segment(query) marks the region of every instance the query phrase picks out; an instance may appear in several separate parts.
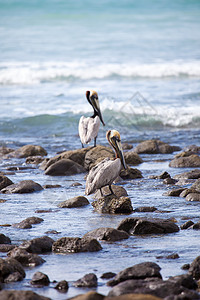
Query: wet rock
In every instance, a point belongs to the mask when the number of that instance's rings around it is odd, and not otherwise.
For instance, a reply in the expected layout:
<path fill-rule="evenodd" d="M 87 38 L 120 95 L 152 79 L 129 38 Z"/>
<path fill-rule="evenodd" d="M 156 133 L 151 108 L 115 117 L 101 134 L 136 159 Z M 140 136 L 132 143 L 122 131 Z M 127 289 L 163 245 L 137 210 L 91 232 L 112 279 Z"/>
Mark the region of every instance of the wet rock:
<path fill-rule="evenodd" d="M 149 218 L 139 218 L 135 217 L 137 218 L 127 218 L 123 220 L 122 220 L 117 229 L 119 230 L 123 230 L 130 234 L 160 234 L 178 232 L 179 228 L 175 223 L 168 219 Z"/>
<path fill-rule="evenodd" d="M 180 174 L 175 175 L 174 178 L 177 179 L 196 179 L 200 178 L 200 171 L 199 169 L 196 169 L 192 170 L 188 172 L 184 172 Z"/>
<path fill-rule="evenodd" d="M 190 264 L 185 264 L 180 268 L 183 270 L 189 270 L 190 266 Z"/>
<path fill-rule="evenodd" d="M 169 255 L 165 258 L 170 259 L 176 259 L 180 258 L 178 254 L 176 253 L 174 253 Z"/>
<path fill-rule="evenodd" d="M 14 151 L 15 150 L 4 146 L 2 147 L 0 147 L 0 159 L 4 159 L 4 155 L 5 156 L 10 153 Z"/>
<path fill-rule="evenodd" d="M 25 158 L 31 156 L 46 156 L 47 154 L 46 150 L 42 147 L 37 145 L 26 145 L 14 151 L 10 152 L 7 156 L 7 158 L 15 157 L 18 158 Z"/>
<path fill-rule="evenodd" d="M 143 162 L 142 158 L 135 152 L 133 151 L 129 151 L 124 153 L 125 162 L 128 164 L 133 165 L 137 165 Z"/>
<path fill-rule="evenodd" d="M 6 252 L 4 253 L 8 252 L 16 247 L 16 245 L 12 244 L 0 244 L 0 252 Z"/>
<path fill-rule="evenodd" d="M 81 294 L 77 296 L 72 298 L 74 300 L 101 300 L 106 299 L 106 297 L 94 291 L 90 291 L 84 294 Z M 110 298 L 109 300 L 111 300 Z M 115 300 L 114 298 L 113 300 Z"/>
<path fill-rule="evenodd" d="M 170 174 L 167 172 L 165 171 L 159 175 L 152 175 L 148 177 L 151 179 L 162 179 L 171 178 Z"/>
<path fill-rule="evenodd" d="M 31 217 L 27 218 L 24 220 L 18 223 L 13 224 L 12 226 L 14 227 L 23 229 L 32 228 L 32 224 L 38 224 L 44 221 L 42 218 L 36 217 Z"/>
<path fill-rule="evenodd" d="M 162 154 L 167 154 L 172 153 L 175 151 L 179 151 L 181 150 L 180 147 L 175 146 L 171 146 L 166 143 L 163 142 L 159 140 L 146 140 L 137 145 L 134 149 L 135 152 L 138 153 L 155 154 L 161 153 Z"/>
<path fill-rule="evenodd" d="M 26 250 L 27 252 L 34 253 L 38 254 L 39 253 L 51 252 L 52 250 L 52 246 L 54 242 L 55 241 L 51 238 L 47 236 L 43 236 L 43 237 L 32 239 L 33 240 L 23 242 L 19 247 L 20 248 Z"/>
<path fill-rule="evenodd" d="M 189 194 L 191 193 L 195 193 L 196 191 L 193 189 L 187 189 L 187 188 L 183 190 L 179 196 L 181 197 L 185 197 Z"/>
<path fill-rule="evenodd" d="M 52 185 L 46 184 L 48 185 L 44 185 L 43 188 L 46 189 L 55 188 L 59 188 L 62 186 L 58 184 Z"/>
<path fill-rule="evenodd" d="M 186 200 L 189 201 L 200 201 L 200 193 L 190 193 L 186 196 Z"/>
<path fill-rule="evenodd" d="M 1 233 L 0 234 L 0 244 L 10 244 L 11 242 L 10 238 Z"/>
<path fill-rule="evenodd" d="M 114 277 L 115 275 L 116 277 L 116 273 L 110 272 L 105 272 L 107 273 L 103 273 L 100 277 L 100 278 L 105 279 L 109 279 Z"/>
<path fill-rule="evenodd" d="M 181 193 L 186 189 L 184 188 L 177 188 L 179 189 L 174 189 L 170 190 L 164 194 L 168 196 L 179 197 Z"/>
<path fill-rule="evenodd" d="M 16 260 L 12 258 L 8 258 L 4 259 L 0 258 L 0 282 L 6 282 L 6 279 L 10 276 L 9 280 L 10 282 L 13 277 L 13 281 L 17 276 L 13 273 L 19 273 L 22 277 L 23 278 L 25 277 L 25 273 L 23 268 L 21 264 Z M 11 275 L 14 274 L 11 278 L 10 274 Z"/>
<path fill-rule="evenodd" d="M 37 165 L 41 163 L 44 159 L 43 157 L 39 156 L 30 156 L 26 158 L 26 164 L 36 164 Z"/>
<path fill-rule="evenodd" d="M 191 168 L 189 167 L 193 168 L 200 167 L 200 157 L 198 155 L 194 154 L 195 155 L 191 155 L 187 157 L 183 157 L 175 158 L 169 163 L 169 166 L 175 168 Z"/>
<path fill-rule="evenodd" d="M 124 197 L 124 196 L 119 198 L 114 195 L 109 195 L 98 199 L 98 200 L 92 202 L 92 205 L 97 212 L 102 213 L 107 213 L 114 214 L 125 213 L 125 214 L 133 212 L 133 209 L 130 198 L 128 197 Z"/>
<path fill-rule="evenodd" d="M 73 285 L 77 287 L 97 287 L 97 277 L 94 273 L 90 273 L 88 274 L 87 274 L 75 282 L 74 283 Z"/>
<path fill-rule="evenodd" d="M 177 183 L 178 180 L 176 180 L 172 178 L 167 178 L 163 180 L 163 183 L 169 185 L 169 184 L 173 184 L 173 185 Z"/>
<path fill-rule="evenodd" d="M 23 279 L 23 277 L 19 272 L 15 272 L 9 275 L 8 276 L 4 281 L 6 283 L 15 282 L 24 280 Z"/>
<path fill-rule="evenodd" d="M 114 185 L 111 186 L 115 196 L 117 196 L 119 198 L 122 196 L 128 196 L 127 191 L 121 186 L 112 184 Z M 112 195 L 111 194 L 111 192 L 108 186 L 106 186 L 102 188 L 101 189 L 104 197 Z M 102 196 L 100 190 L 98 189 L 95 193 L 93 197 L 94 199 L 98 199 L 102 198 Z"/>
<path fill-rule="evenodd" d="M 7 253 L 8 256 L 13 258 L 17 260 L 19 262 L 25 267 L 34 267 L 42 264 L 46 261 L 36 254 L 34 254 L 30 253 L 23 249 L 16 247 Z"/>
<path fill-rule="evenodd" d="M 26 193 L 30 193 L 40 191 L 43 189 L 41 185 L 31 180 L 24 180 L 16 184 L 12 184 L 1 190 L 2 193 L 10 194 L 15 193 L 20 193 L 18 194 Z"/>
<path fill-rule="evenodd" d="M 188 273 L 190 275 L 195 279 L 198 280 L 200 279 L 200 256 L 196 257 L 190 265 L 190 267 Z"/>
<path fill-rule="evenodd" d="M 126 180 L 128 179 L 132 179 L 143 178 L 141 171 L 135 168 L 132 168 L 130 167 L 128 165 L 126 170 L 122 169 L 119 175 L 122 179 Z"/>
<path fill-rule="evenodd" d="M 133 145 L 128 143 L 122 143 L 122 149 L 125 150 L 129 150 L 133 148 Z"/>
<path fill-rule="evenodd" d="M 9 178 L 5 176 L 0 174 L 0 190 L 1 190 L 7 187 L 8 186 L 13 184 L 13 183 Z"/>
<path fill-rule="evenodd" d="M 134 208 L 134 212 L 153 212 L 157 210 L 157 208 L 155 207 L 139 207 L 135 209 Z"/>
<path fill-rule="evenodd" d="M 58 282 L 55 287 L 55 289 L 57 289 L 59 291 L 63 292 L 67 292 L 69 287 L 68 282 L 65 280 L 61 280 L 63 281 Z"/>
<path fill-rule="evenodd" d="M 118 185 L 113 185 L 111 186 L 113 191 L 115 195 L 115 196 L 119 198 L 123 196 L 128 196 L 127 191 L 122 187 Z M 104 197 L 109 196 L 111 192 L 110 191 L 109 187 L 107 186 L 106 186 L 101 189 L 104 196 Z M 100 190 L 99 191 L 98 189 L 94 195 L 94 199 L 98 199 L 102 198 L 102 196 Z"/>
<path fill-rule="evenodd" d="M 50 165 L 45 171 L 45 175 L 58 176 L 67 176 L 82 173 L 86 172 L 86 171 L 83 166 L 82 166 L 75 162 L 69 159 L 62 159 Z"/>
<path fill-rule="evenodd" d="M 180 227 L 182 230 L 187 229 L 195 223 L 190 220 L 186 222 L 182 225 Z"/>
<path fill-rule="evenodd" d="M 71 184 L 70 187 L 73 187 L 82 186 L 82 184 L 78 182 L 75 182 Z"/>
<path fill-rule="evenodd" d="M 193 188 L 196 192 L 200 193 L 200 179 L 197 179 L 191 187 L 192 190 Z"/>
<path fill-rule="evenodd" d="M 160 268 L 158 264 L 151 262 L 142 262 L 144 263 L 140 263 L 133 266 L 125 269 L 119 272 L 112 280 L 108 281 L 107 285 L 110 286 L 114 286 L 121 282 L 132 279 L 142 279 L 154 277 L 159 278 L 161 279 L 162 277 L 160 273 L 161 268 Z"/>
<path fill-rule="evenodd" d="M 200 222 L 193 224 L 190 228 L 190 229 L 199 230 L 200 228 Z"/>
<path fill-rule="evenodd" d="M 62 233 L 55 230 L 48 230 L 50 231 L 46 231 L 45 234 L 59 234 Z"/>
<path fill-rule="evenodd" d="M 200 147 L 195 145 L 191 145 L 187 146 L 185 149 L 184 147 L 184 151 L 191 151 L 197 154 L 200 153 Z"/>
<path fill-rule="evenodd" d="M 111 148 L 103 146 L 98 145 L 97 147 L 92 148 L 86 153 L 85 157 L 84 166 L 86 170 L 90 170 L 93 167 L 98 163 L 104 159 L 108 157 L 108 158 L 113 159 L 114 159 L 114 153 Z"/>
<path fill-rule="evenodd" d="M 98 240 L 109 241 L 113 242 L 116 241 L 122 240 L 124 239 L 128 239 L 129 237 L 128 233 L 124 231 L 119 230 L 112 228 L 102 227 L 89 232 L 84 235 L 83 238 L 94 238 Z"/>
<path fill-rule="evenodd" d="M 82 196 L 76 196 L 76 197 L 69 199 L 58 204 L 58 207 L 65 208 L 73 208 L 85 206 L 89 204 L 89 202 L 86 197 Z"/>
<path fill-rule="evenodd" d="M 49 277 L 45 274 L 44 273 L 37 271 L 39 272 L 34 273 L 34 274 L 31 281 L 29 282 L 33 285 L 42 286 L 48 286 L 50 283 Z"/>
<path fill-rule="evenodd" d="M 3 300 L 51 300 L 51 299 L 44 296 L 42 296 L 32 291 L 14 290 L 2 290 L 4 291 L 0 291 L 0 299 Z"/>
<path fill-rule="evenodd" d="M 69 237 L 63 237 L 54 242 L 52 249 L 54 253 L 68 253 L 87 252 L 93 252 L 100 251 L 102 248 L 100 244 L 96 239 L 90 238 Z"/>

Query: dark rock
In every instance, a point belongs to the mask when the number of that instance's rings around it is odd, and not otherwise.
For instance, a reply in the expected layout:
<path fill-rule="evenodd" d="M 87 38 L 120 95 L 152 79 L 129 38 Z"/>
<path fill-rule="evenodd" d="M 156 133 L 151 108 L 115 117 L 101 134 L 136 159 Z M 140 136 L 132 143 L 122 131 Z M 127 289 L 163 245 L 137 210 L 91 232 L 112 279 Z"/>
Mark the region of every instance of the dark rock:
<path fill-rule="evenodd" d="M 1 233 L 0 234 L 0 244 L 10 244 L 11 242 L 10 238 Z"/>
<path fill-rule="evenodd" d="M 200 223 L 196 223 L 194 224 L 189 228 L 196 230 L 199 230 L 200 228 Z"/>
<path fill-rule="evenodd" d="M 133 145 L 128 143 L 122 143 L 122 149 L 125 150 L 129 150 L 133 148 Z"/>
<path fill-rule="evenodd" d="M 194 279 L 199 280 L 200 278 L 200 256 L 199 256 L 197 257 L 196 257 L 190 265 L 189 272 L 188 270 L 189 275 L 191 275 Z"/>
<path fill-rule="evenodd" d="M 68 237 L 63 237 L 54 242 L 52 249 L 54 253 L 68 253 L 87 252 L 95 252 L 101 250 L 102 248 L 100 244 L 96 239 L 88 238 Z"/>
<path fill-rule="evenodd" d="M 4 291 L 0 291 L 0 299 L 3 300 L 50 300 L 52 299 L 42 296 L 41 296 L 32 291 L 14 290 L 2 290 Z"/>
<path fill-rule="evenodd" d="M 52 251 L 52 247 L 54 240 L 51 238 L 47 236 L 43 236 L 43 237 L 32 239 L 33 240 L 23 242 L 19 247 L 20 248 L 26 250 L 27 252 L 39 254 L 37 253 L 43 253 Z"/>
<path fill-rule="evenodd" d="M 143 218 L 139 218 L 135 217 L 137 218 L 127 218 L 123 220 L 122 220 L 117 229 L 119 230 L 123 230 L 130 234 L 158 234 L 169 233 L 178 232 L 179 228 L 175 223 L 168 219 L 164 219 L 150 218 L 151 219 Z"/>
<path fill-rule="evenodd" d="M 169 255 L 165 258 L 170 259 L 176 259 L 180 258 L 178 254 L 176 253 L 174 253 Z"/>
<path fill-rule="evenodd" d="M 77 287 L 97 287 L 97 278 L 95 274 L 91 273 L 90 273 L 88 274 L 87 274 L 80 279 L 75 282 L 74 283 L 73 285 Z"/>
<path fill-rule="evenodd" d="M 39 156 L 30 156 L 26 158 L 26 164 L 36 164 L 37 165 L 41 163 L 44 159 L 43 157 Z"/>
<path fill-rule="evenodd" d="M 129 151 L 124 153 L 125 162 L 128 164 L 133 165 L 137 165 L 143 162 L 142 158 L 140 158 L 140 156 L 135 152 L 133 151 Z"/>
<path fill-rule="evenodd" d="M 133 209 L 130 198 L 126 197 L 121 197 L 119 198 L 114 195 L 106 196 L 105 196 L 97 200 L 92 202 L 92 205 L 97 212 L 102 213 L 118 214 L 125 213 L 125 214 L 133 212 Z"/>
<path fill-rule="evenodd" d="M 126 180 L 128 179 L 132 179 L 143 178 L 141 171 L 137 169 L 129 167 L 128 165 L 126 170 L 122 169 L 119 175 L 122 179 Z"/>
<path fill-rule="evenodd" d="M 74 300 L 101 300 L 106 299 L 106 297 L 94 291 L 90 291 L 84 294 L 81 294 L 77 296 L 72 298 L 71 300 L 73 299 Z M 152 299 L 148 299 L 146 300 L 150 300 Z M 109 300 L 111 300 L 110 298 Z M 115 300 L 114 298 L 113 300 Z M 137 300 L 136 298 L 135 300 Z M 154 300 L 153 298 L 152 300 Z"/>
<path fill-rule="evenodd" d="M 22 249 L 16 247 L 7 253 L 8 256 L 13 258 L 15 259 L 23 265 L 23 266 L 28 267 L 34 267 L 42 264 L 46 261 L 36 254 L 28 253 L 26 250 Z"/>
<path fill-rule="evenodd" d="M 107 283 L 107 285 L 112 286 L 116 285 L 121 282 L 132 279 L 143 279 L 153 277 L 159 278 L 161 279 L 162 277 L 160 273 L 161 268 L 156 263 L 150 262 L 145 262 L 143 263 L 137 264 L 131 267 L 125 269 L 121 271 L 111 280 Z"/>
<path fill-rule="evenodd" d="M 8 277 L 3 281 L 6 283 L 14 282 L 21 281 L 23 280 L 23 276 L 18 272 L 14 272 L 14 273 L 8 275 Z"/>
<path fill-rule="evenodd" d="M 121 240 L 126 239 L 130 238 L 129 237 L 128 233 L 124 231 L 116 230 L 118 229 L 102 227 L 89 232 L 84 235 L 83 238 L 94 238 L 98 240 L 110 241 L 112 242 Z"/>
<path fill-rule="evenodd" d="M 84 166 L 86 170 L 90 170 L 93 167 L 98 163 L 104 159 L 108 157 L 108 158 L 113 159 L 114 159 L 114 153 L 111 148 L 103 146 L 98 145 L 97 147 L 94 147 L 89 150 L 86 154 L 85 157 Z"/>
<path fill-rule="evenodd" d="M 172 178 L 167 178 L 163 180 L 163 183 L 168 185 L 169 184 L 176 184 L 177 182 L 178 181 Z"/>
<path fill-rule="evenodd" d="M 2 147 L 0 147 L 0 159 L 4 159 L 4 155 L 5 156 L 10 153 L 14 151 L 15 150 L 4 146 Z"/>
<path fill-rule="evenodd" d="M 186 172 L 179 174 L 175 175 L 174 178 L 177 179 L 196 179 L 200 178 L 200 171 L 199 169 L 195 169 L 188 172 Z"/>
<path fill-rule="evenodd" d="M 76 196 L 76 197 L 69 199 L 58 204 L 58 207 L 65 208 L 72 208 L 85 206 L 89 204 L 89 202 L 86 197 L 82 196 Z"/>
<path fill-rule="evenodd" d="M 186 200 L 189 201 L 200 201 L 200 193 L 190 193 L 186 196 Z"/>
<path fill-rule="evenodd" d="M 69 159 L 61 159 L 48 167 L 45 171 L 45 175 L 58 176 L 67 176 L 82 173 L 86 172 L 86 171 L 83 166 L 82 166 L 75 162 Z"/>
<path fill-rule="evenodd" d="M 18 223 L 13 224 L 12 226 L 14 227 L 23 229 L 32 228 L 32 226 L 30 225 L 34 224 L 38 224 L 44 221 L 42 218 L 36 217 L 29 217 L 24 220 Z"/>
<path fill-rule="evenodd" d="M 200 193 L 200 179 L 197 179 L 191 187 L 193 189 L 197 192 Z"/>
<path fill-rule="evenodd" d="M 187 229 L 195 223 L 190 220 L 186 222 L 182 225 L 180 227 L 182 230 Z"/>
<path fill-rule="evenodd" d="M 135 152 L 138 153 L 156 154 L 160 153 L 163 154 L 167 154 L 172 153 L 175 151 L 179 151 L 181 150 L 180 147 L 175 146 L 171 146 L 159 140 L 146 140 L 137 145 L 134 149 Z"/>
<path fill-rule="evenodd" d="M 46 231 L 45 234 L 59 234 L 62 233 L 55 230 L 48 230 L 50 231 Z"/>
<path fill-rule="evenodd" d="M 184 188 L 177 188 L 179 189 L 174 189 L 170 190 L 164 194 L 168 196 L 179 197 L 181 193 L 186 189 Z"/>
<path fill-rule="evenodd" d="M 19 279 L 19 276 L 17 276 L 18 275 L 13 273 L 19 273 L 20 277 L 24 278 L 25 277 L 25 273 L 23 268 L 21 264 L 16 260 L 13 258 L 7 258 L 4 260 L 0 258 L 0 282 L 6 282 L 6 280 L 8 281 L 7 282 L 12 280 L 13 282 L 15 277 L 16 280 L 17 278 L 18 277 Z M 10 275 L 14 274 L 13 275 L 13 276 Z M 8 278 L 8 280 L 6 279 Z"/>
<path fill-rule="evenodd" d="M 57 289 L 59 291 L 63 292 L 67 292 L 69 287 L 68 282 L 65 280 L 61 280 L 63 281 L 58 282 L 55 287 L 55 289 Z"/>
<path fill-rule="evenodd" d="M 0 174 L 0 190 L 1 190 L 7 187 L 8 186 L 13 184 L 13 183 L 9 178 L 5 176 Z"/>
<path fill-rule="evenodd" d="M 47 275 L 43 273 L 38 271 L 39 272 L 34 273 L 34 274 L 31 281 L 29 282 L 33 285 L 42 286 L 48 286 L 50 283 L 50 281 Z"/>
<path fill-rule="evenodd" d="M 73 187 L 82 186 L 82 184 L 78 182 L 75 182 L 71 184 L 70 187 Z"/>
<path fill-rule="evenodd" d="M 193 168 L 200 167 L 200 157 L 198 155 L 194 154 L 195 155 L 191 155 L 187 157 L 183 157 L 175 158 L 169 163 L 169 166 L 175 168 Z"/>
<path fill-rule="evenodd" d="M 16 193 L 22 194 L 23 193 L 30 193 L 40 191 L 43 189 L 41 185 L 31 180 L 24 180 L 20 182 L 19 183 L 10 185 L 0 191 L 3 193 L 9 194 Z"/>
<path fill-rule="evenodd" d="M 165 171 L 159 175 L 150 175 L 149 178 L 152 179 L 162 179 L 171 178 L 170 174 L 167 172 Z"/>
<path fill-rule="evenodd" d="M 16 245 L 12 244 L 0 244 L 0 252 L 6 252 L 4 253 L 8 252 L 16 247 Z"/>
<path fill-rule="evenodd" d="M 14 151 L 7 154 L 7 158 L 15 157 L 18 158 L 25 158 L 31 156 L 46 156 L 47 154 L 46 150 L 42 147 L 37 145 L 26 145 Z"/>
<path fill-rule="evenodd" d="M 186 263 L 188 264 L 184 264 L 181 268 L 183 270 L 189 270 L 190 266 L 190 264 Z"/>
<path fill-rule="evenodd" d="M 196 290 L 198 287 L 197 282 L 193 279 L 191 275 L 187 274 L 182 274 L 184 275 L 173 276 L 175 277 L 170 277 L 168 281 L 175 282 L 184 287 L 188 289 Z"/>
<path fill-rule="evenodd" d="M 55 212 L 51 209 L 45 209 L 39 210 L 41 209 L 37 210 L 36 209 L 35 213 L 43 213 L 41 214 L 46 213 L 50 213 Z"/>
<path fill-rule="evenodd" d="M 55 188 L 59 188 L 62 186 L 58 184 L 52 185 L 46 184 L 48 185 L 44 185 L 43 187 L 44 189 Z"/>
<path fill-rule="evenodd" d="M 189 194 L 191 193 L 195 193 L 196 191 L 193 189 L 187 189 L 187 188 L 183 190 L 179 196 L 181 197 L 185 197 Z"/>
<path fill-rule="evenodd" d="M 110 272 L 105 272 L 107 273 L 103 273 L 100 278 L 105 279 L 109 279 L 114 277 L 115 275 L 116 277 L 116 273 Z"/>
<path fill-rule="evenodd" d="M 184 150 L 185 151 L 191 151 L 197 154 L 200 153 L 200 147 L 195 145 L 191 145 L 187 146 Z"/>
<path fill-rule="evenodd" d="M 153 212 L 157 210 L 157 208 L 155 207 L 139 207 L 135 209 L 134 208 L 134 212 Z"/>
<path fill-rule="evenodd" d="M 111 185 L 113 191 L 116 197 L 119 198 L 123 196 L 128 196 L 127 191 L 122 187 L 118 185 Z M 110 190 L 108 186 L 106 186 L 101 189 L 103 193 L 104 197 L 106 197 L 106 195 L 110 195 Z M 97 190 L 95 194 L 94 193 L 94 198 L 97 199 L 103 198 L 102 197 L 100 190 Z"/>

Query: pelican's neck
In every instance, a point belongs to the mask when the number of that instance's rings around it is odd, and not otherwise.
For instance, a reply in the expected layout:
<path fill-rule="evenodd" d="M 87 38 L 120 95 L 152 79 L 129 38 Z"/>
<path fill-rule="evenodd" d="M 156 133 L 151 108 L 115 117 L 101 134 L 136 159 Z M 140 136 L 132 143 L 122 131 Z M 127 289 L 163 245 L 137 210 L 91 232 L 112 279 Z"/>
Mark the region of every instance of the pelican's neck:
<path fill-rule="evenodd" d="M 94 117 L 98 116 L 98 114 L 94 109 L 94 114 L 90 117 L 92 118 L 96 118 Z"/>

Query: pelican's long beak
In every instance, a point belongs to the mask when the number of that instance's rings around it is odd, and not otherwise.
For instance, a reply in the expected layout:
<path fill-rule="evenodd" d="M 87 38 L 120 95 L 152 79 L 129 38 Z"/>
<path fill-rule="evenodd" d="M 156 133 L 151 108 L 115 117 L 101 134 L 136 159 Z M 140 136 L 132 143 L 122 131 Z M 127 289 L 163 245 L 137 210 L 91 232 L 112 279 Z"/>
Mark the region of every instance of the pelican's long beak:
<path fill-rule="evenodd" d="M 114 148 L 116 152 L 116 155 L 119 159 L 120 157 L 121 163 L 124 169 L 128 169 L 127 168 L 124 157 L 123 152 L 122 146 L 121 143 L 120 135 L 118 131 L 114 130 L 109 130 L 107 133 L 107 138 L 109 142 Z"/>

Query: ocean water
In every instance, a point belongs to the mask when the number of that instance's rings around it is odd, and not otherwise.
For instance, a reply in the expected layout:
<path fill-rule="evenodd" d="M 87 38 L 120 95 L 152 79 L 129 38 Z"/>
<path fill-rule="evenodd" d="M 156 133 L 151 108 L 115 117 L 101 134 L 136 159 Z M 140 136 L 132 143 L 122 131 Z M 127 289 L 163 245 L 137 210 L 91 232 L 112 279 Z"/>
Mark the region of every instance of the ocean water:
<path fill-rule="evenodd" d="M 78 123 L 81 115 L 89 116 L 93 113 L 84 93 L 91 88 L 98 92 L 101 109 L 106 126 L 100 128 L 97 143 L 108 145 L 105 136 L 107 130 L 114 128 L 120 131 L 122 142 L 130 142 L 135 146 L 142 140 L 155 138 L 183 148 L 193 144 L 200 145 L 200 2 L 196 0 L 176 0 L 172 1 L 144 0 L 140 1 L 130 0 L 119 1 L 109 0 L 96 1 L 88 0 L 42 0 L 0 0 L 0 146 L 7 146 L 14 149 L 27 144 L 38 144 L 46 148 L 49 157 L 61 151 L 79 148 L 81 144 L 78 135 Z M 107 271 L 117 272 L 136 263 L 147 260 L 158 262 L 162 267 L 162 274 L 164 278 L 184 272 L 180 269 L 182 264 L 191 262 L 199 253 L 199 239 L 198 232 L 182 232 L 162 237 L 132 237 L 125 242 L 113 244 L 103 244 L 103 251 L 97 254 L 53 255 L 44 256 L 47 262 L 43 266 L 27 271 L 27 277 L 23 283 L 10 285 L 6 288 L 29 288 L 28 282 L 35 271 L 39 270 L 47 273 L 51 280 L 77 280 L 86 273 L 96 272 L 98 276 Z M 24 239 L 35 238 L 51 228 L 62 233 L 54 239 L 63 236 L 79 236 L 101 225 L 115 228 L 124 216 L 104 216 L 94 213 L 91 206 L 79 210 L 79 219 L 76 210 L 57 210 L 58 202 L 76 195 L 84 194 L 85 179 L 83 175 L 70 177 L 52 178 L 44 175 L 41 170 L 33 169 L 27 171 L 20 171 L 9 177 L 15 182 L 25 179 L 32 179 L 42 184 L 61 184 L 62 188 L 31 195 L 1 195 L 7 202 L 1 204 L 1 224 L 16 222 L 35 214 L 36 209 L 53 209 L 53 213 L 40 215 L 46 220 L 29 231 L 20 231 L 11 227 L 1 228 L 1 232 L 10 236 L 13 242 L 19 243 Z M 188 203 L 183 199 L 164 197 L 165 186 L 148 178 L 147 176 L 167 170 L 172 176 L 183 171 L 169 168 L 168 162 L 174 155 L 150 157 L 143 155 L 144 163 L 137 167 L 143 172 L 144 179 L 127 182 L 125 186 L 134 206 L 154 206 L 173 213 L 155 214 L 150 216 L 176 217 L 179 225 L 183 223 L 182 215 L 198 220 L 198 203 Z M 156 256 L 168 254 L 177 250 L 181 258 L 170 263 L 166 260 L 156 260 Z M 48 288 L 38 291 L 54 299 L 66 299 L 66 296 Z M 18 165 L 25 160 L 0 162 L 1 169 L 5 170 L 12 164 Z M 70 287 L 67 297 L 86 291 Z M 101 278 L 98 291 L 106 294 L 108 290 Z M 75 181 L 79 181 L 83 186 L 77 189 L 69 186 Z M 114 263 L 117 257 L 119 264 Z M 187 239 L 191 239 L 190 246 Z"/>

